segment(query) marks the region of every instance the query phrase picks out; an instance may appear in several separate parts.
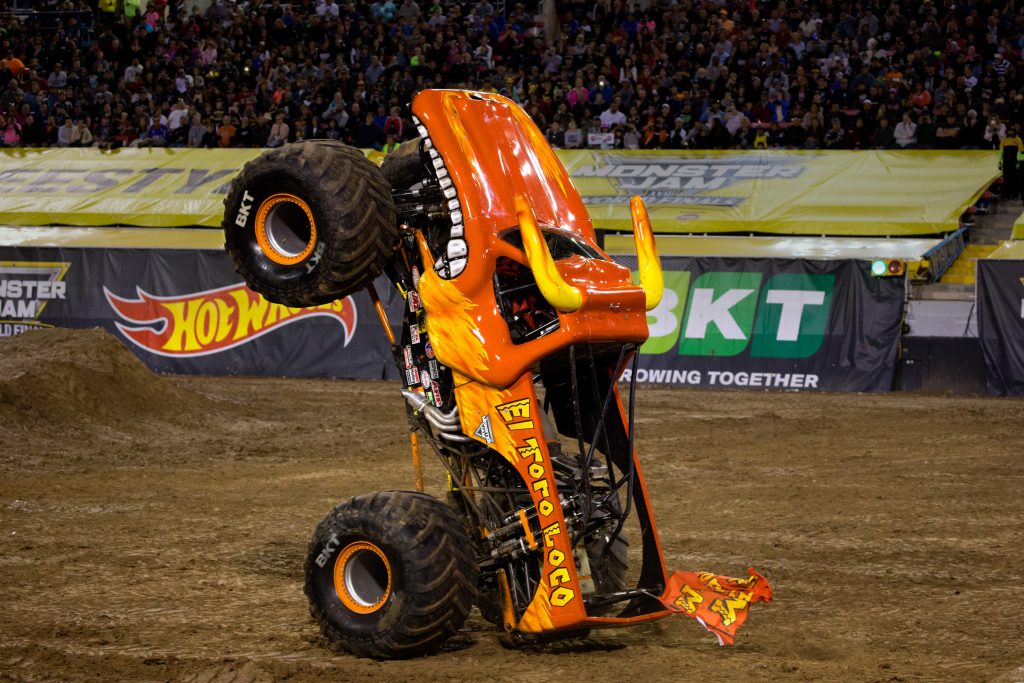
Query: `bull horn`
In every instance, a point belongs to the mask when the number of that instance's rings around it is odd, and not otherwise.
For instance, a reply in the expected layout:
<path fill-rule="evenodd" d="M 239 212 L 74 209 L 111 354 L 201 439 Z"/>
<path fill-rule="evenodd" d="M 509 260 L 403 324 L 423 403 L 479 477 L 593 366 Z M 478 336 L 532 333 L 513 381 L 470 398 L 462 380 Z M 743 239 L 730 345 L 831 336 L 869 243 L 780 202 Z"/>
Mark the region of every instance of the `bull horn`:
<path fill-rule="evenodd" d="M 550 253 L 543 235 L 537 224 L 531 207 L 525 196 L 517 195 L 515 201 L 521 235 L 527 260 L 542 295 L 554 308 L 563 313 L 572 313 L 581 307 L 583 299 L 581 291 L 568 283 L 562 278 Z"/>
<path fill-rule="evenodd" d="M 631 198 L 630 205 L 641 287 L 644 291 L 646 300 L 646 310 L 651 311 L 660 303 L 664 291 L 663 275 L 649 216 L 642 198 L 638 195 Z"/>

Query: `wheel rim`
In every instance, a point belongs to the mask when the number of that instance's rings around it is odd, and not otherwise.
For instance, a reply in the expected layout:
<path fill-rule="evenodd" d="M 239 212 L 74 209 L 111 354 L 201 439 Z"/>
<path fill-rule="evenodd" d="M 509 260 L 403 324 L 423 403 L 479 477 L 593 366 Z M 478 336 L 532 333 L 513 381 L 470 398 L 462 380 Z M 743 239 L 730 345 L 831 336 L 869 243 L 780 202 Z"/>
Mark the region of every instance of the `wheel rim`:
<path fill-rule="evenodd" d="M 257 241 L 264 254 L 273 262 L 283 265 L 293 265 L 301 262 L 311 254 L 316 243 L 316 225 L 311 210 L 306 202 L 292 194 L 280 193 L 268 197 L 260 206 L 257 212 L 255 227 Z"/>
<path fill-rule="evenodd" d="M 390 565 L 384 553 L 377 545 L 364 541 L 359 541 L 346 546 L 339 555 L 334 565 L 334 585 L 339 598 L 348 609 L 358 613 L 367 614 L 375 612 L 383 606 L 391 594 L 392 576 Z"/>

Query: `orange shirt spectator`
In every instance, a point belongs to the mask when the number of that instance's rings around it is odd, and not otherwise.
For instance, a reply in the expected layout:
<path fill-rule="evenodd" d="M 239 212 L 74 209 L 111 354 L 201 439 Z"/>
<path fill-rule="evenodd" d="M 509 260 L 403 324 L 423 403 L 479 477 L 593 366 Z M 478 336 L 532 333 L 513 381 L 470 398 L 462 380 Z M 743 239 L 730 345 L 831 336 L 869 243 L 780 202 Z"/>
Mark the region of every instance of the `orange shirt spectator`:
<path fill-rule="evenodd" d="M 229 116 L 224 116 L 221 125 L 218 126 L 216 131 L 219 138 L 219 143 L 220 147 L 230 147 L 237 132 L 237 128 L 233 124 Z"/>

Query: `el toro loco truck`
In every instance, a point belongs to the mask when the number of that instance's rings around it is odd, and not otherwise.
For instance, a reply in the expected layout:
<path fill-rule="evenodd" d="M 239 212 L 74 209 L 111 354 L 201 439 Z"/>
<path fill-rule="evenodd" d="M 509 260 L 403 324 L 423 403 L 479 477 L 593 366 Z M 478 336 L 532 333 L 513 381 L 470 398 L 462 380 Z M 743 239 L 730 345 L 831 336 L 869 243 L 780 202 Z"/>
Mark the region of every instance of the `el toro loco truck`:
<path fill-rule="evenodd" d="M 624 403 L 617 381 L 625 370 L 635 377 L 638 348 L 648 337 L 647 314 L 662 297 L 662 274 L 646 209 L 638 196 L 631 203 L 641 284 L 597 246 L 590 218 L 568 175 L 536 126 L 516 104 L 496 94 L 428 89 L 416 97 L 411 107 L 420 137 L 405 143 L 376 167 L 359 151 L 333 141 L 308 141 L 268 151 L 243 167 L 225 201 L 226 248 L 248 285 L 269 300 L 295 307 L 320 305 L 368 289 L 390 339 L 414 436 L 433 450 L 448 475 L 445 501 L 414 491 L 390 491 L 358 496 L 340 504 L 321 521 L 310 542 L 304 584 L 312 615 L 329 641 L 355 654 L 380 658 L 410 657 L 435 651 L 458 630 L 474 605 L 514 643 L 577 634 L 594 628 L 635 624 L 679 612 L 694 616 L 728 643 L 753 602 L 770 600 L 771 588 L 755 571 L 743 580 L 692 572 L 667 573 L 635 444 L 633 382 Z M 402 330 L 392 331 L 372 284 L 383 272 L 406 301 Z"/>

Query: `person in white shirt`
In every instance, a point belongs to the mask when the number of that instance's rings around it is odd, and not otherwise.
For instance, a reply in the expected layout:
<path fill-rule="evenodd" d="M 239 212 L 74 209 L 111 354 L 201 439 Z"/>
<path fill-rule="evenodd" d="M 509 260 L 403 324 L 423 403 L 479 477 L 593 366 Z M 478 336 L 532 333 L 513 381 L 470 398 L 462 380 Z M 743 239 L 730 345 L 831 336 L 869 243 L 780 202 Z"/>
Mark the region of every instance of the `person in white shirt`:
<path fill-rule="evenodd" d="M 904 112 L 902 116 L 901 122 L 896 125 L 894 131 L 894 140 L 897 146 L 901 148 L 906 148 L 915 146 L 917 142 L 916 133 L 917 126 L 912 120 L 909 112 Z"/>
<path fill-rule="evenodd" d="M 166 123 L 169 131 L 172 132 L 178 129 L 185 121 L 189 120 L 189 111 L 183 100 L 179 99 L 173 106 Z"/>
<path fill-rule="evenodd" d="M 627 119 L 624 113 L 619 110 L 620 102 L 620 98 L 615 97 L 609 107 L 599 115 L 602 128 L 606 130 L 610 130 L 617 125 L 625 125 Z"/>
<path fill-rule="evenodd" d="M 338 18 L 339 16 L 340 9 L 335 0 L 326 0 L 318 5 L 316 9 L 316 12 L 318 16 L 330 18 Z"/>
<path fill-rule="evenodd" d="M 267 147 L 278 147 L 284 144 L 288 139 L 290 131 L 289 125 L 284 120 L 286 116 L 282 113 L 278 113 L 275 124 L 271 127 L 267 142 Z"/>

